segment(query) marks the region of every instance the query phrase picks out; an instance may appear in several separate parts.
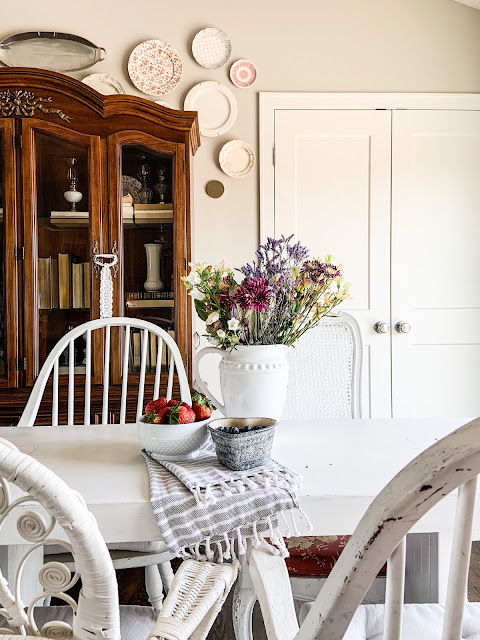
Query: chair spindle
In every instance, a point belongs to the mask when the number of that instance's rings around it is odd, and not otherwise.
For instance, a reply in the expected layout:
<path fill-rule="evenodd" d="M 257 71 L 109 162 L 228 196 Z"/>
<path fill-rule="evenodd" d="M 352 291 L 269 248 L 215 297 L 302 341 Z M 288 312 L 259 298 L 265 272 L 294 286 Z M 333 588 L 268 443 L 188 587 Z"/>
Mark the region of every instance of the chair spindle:
<path fill-rule="evenodd" d="M 69 352 L 69 360 L 68 364 L 69 368 L 68 397 L 68 425 L 74 425 L 74 390 L 75 386 L 74 381 L 74 339 L 69 341 L 68 354 Z"/>
<path fill-rule="evenodd" d="M 109 380 L 110 358 L 111 327 L 108 325 L 106 326 L 105 341 L 104 364 L 103 372 L 104 382 L 103 394 L 102 417 L 102 424 L 108 424 L 108 408 L 109 404 L 108 400 L 109 394 Z"/>
<path fill-rule="evenodd" d="M 59 382 L 59 362 L 58 358 L 54 361 L 53 384 L 52 410 L 52 426 L 58 426 L 58 396 L 59 390 L 58 386 Z"/>
<path fill-rule="evenodd" d="M 146 364 L 148 344 L 148 337 L 149 333 L 147 329 L 142 330 L 142 344 L 141 361 L 139 382 L 138 395 L 137 405 L 136 420 L 140 418 L 143 412 L 143 406 L 144 392 L 145 382 Z"/>
<path fill-rule="evenodd" d="M 86 331 L 85 338 L 86 342 L 85 375 L 85 395 L 84 418 L 84 424 L 89 426 L 91 422 L 90 418 L 91 398 L 91 331 L 90 329 Z"/>
<path fill-rule="evenodd" d="M 175 365 L 174 360 L 170 351 L 170 350 L 167 349 L 167 353 L 169 357 L 169 369 L 167 389 L 166 397 L 169 401 L 172 397 L 173 385 L 173 381 Z"/>
<path fill-rule="evenodd" d="M 121 398 L 120 419 L 120 424 L 124 424 L 126 421 L 126 405 L 127 397 L 128 375 L 129 358 L 130 344 L 130 327 L 128 324 L 126 327 L 124 341 L 124 355 L 123 360 L 122 383 L 122 394 Z"/>
<path fill-rule="evenodd" d="M 399 543 L 391 555 L 387 562 L 386 588 L 385 601 L 384 640 L 400 640 L 402 633 L 402 622 L 404 598 L 405 574 L 406 552 L 406 536 Z"/>
<path fill-rule="evenodd" d="M 155 377 L 153 399 L 157 399 L 159 397 L 159 393 L 161 376 L 162 357 L 163 349 L 163 340 L 159 335 L 157 338 L 158 347 L 157 345 L 157 356 Z"/>

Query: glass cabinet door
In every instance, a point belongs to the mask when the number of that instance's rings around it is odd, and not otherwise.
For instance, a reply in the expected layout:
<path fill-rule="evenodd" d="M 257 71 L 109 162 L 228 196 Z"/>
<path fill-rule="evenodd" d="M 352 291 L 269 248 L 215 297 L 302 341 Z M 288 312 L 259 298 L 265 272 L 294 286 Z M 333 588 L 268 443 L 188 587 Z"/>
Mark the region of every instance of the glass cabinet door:
<path fill-rule="evenodd" d="M 100 247 L 100 205 L 99 138 L 77 133 L 51 123 L 23 122 L 24 175 L 25 257 L 26 324 L 27 384 L 31 384 L 52 348 L 68 330 L 98 316 L 92 293 L 92 254 L 96 243 Z M 85 350 L 76 344 L 74 368 L 77 374 L 85 372 Z M 60 374 L 68 374 L 69 354 L 67 349 L 60 359 Z M 34 328 L 30 336 L 28 327 Z"/>
<path fill-rule="evenodd" d="M 178 195 L 178 181 L 183 179 L 183 162 L 180 158 L 177 145 L 156 140 L 145 134 L 135 134 L 116 135 L 113 146 L 121 171 L 117 178 L 117 204 L 112 228 L 117 231 L 122 278 L 117 289 L 119 306 L 117 314 L 142 319 L 153 323 L 165 330 L 176 340 L 181 352 L 185 354 L 185 316 L 182 310 L 186 308 L 185 298 L 179 286 L 179 277 L 184 274 L 185 258 L 185 210 L 183 198 Z M 134 331 L 131 341 L 130 372 L 134 373 L 140 370 L 141 334 Z M 151 336 L 152 343 L 148 345 L 147 371 L 155 372 L 157 364 L 157 347 L 155 336 Z M 166 360 L 162 362 L 162 370 L 166 370 L 169 364 Z"/>
<path fill-rule="evenodd" d="M 0 386 L 17 386 L 20 368 L 20 359 L 18 355 L 18 336 L 19 332 L 18 315 L 18 283 L 17 260 L 20 256 L 17 244 L 17 227 L 15 161 L 16 152 L 15 131 L 15 124 L 13 120 L 2 120 L 0 124 L 0 280 Z"/>

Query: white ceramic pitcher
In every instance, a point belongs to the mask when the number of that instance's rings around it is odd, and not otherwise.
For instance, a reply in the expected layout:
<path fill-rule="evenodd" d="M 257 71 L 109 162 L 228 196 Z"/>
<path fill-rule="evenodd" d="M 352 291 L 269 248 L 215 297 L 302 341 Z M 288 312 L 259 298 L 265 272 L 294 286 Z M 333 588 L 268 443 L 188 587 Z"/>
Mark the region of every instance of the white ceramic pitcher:
<path fill-rule="evenodd" d="M 193 363 L 194 378 L 199 388 L 215 405 L 226 417 L 263 417 L 279 419 L 282 413 L 286 395 L 289 365 L 286 357 L 289 347 L 282 345 L 254 345 L 250 346 L 239 346 L 231 352 L 221 350 L 216 347 L 207 347 L 198 352 Z M 199 370 L 200 360 L 208 353 L 222 354 L 222 359 L 219 365 L 220 377 L 220 386 L 223 398 L 224 404 L 214 397 L 202 380 Z"/>

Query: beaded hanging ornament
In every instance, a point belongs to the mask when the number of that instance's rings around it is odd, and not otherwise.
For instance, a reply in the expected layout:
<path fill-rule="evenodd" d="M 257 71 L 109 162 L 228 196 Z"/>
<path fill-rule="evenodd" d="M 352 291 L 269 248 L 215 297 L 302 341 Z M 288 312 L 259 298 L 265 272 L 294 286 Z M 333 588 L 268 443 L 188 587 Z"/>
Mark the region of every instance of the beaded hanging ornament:
<path fill-rule="evenodd" d="M 100 275 L 100 318 L 110 318 L 113 314 L 113 283 L 111 270 L 118 262 L 118 257 L 114 254 L 96 254 L 94 257 L 94 263 L 101 268 Z"/>

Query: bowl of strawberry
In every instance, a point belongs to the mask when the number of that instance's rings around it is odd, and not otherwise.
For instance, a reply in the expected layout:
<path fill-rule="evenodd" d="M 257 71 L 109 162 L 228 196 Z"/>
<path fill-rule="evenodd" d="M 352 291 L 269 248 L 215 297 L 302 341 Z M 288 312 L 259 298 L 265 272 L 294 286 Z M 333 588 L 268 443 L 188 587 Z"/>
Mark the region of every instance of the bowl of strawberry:
<path fill-rule="evenodd" d="M 168 400 L 164 397 L 159 398 L 147 404 L 144 414 L 137 423 L 137 436 L 142 446 L 152 458 L 158 461 L 176 461 L 194 459 L 208 440 L 207 424 L 211 421 L 212 414 L 215 408 L 209 400 L 200 394 L 195 394 L 192 399 L 192 405 L 174 399 Z"/>

